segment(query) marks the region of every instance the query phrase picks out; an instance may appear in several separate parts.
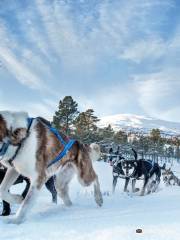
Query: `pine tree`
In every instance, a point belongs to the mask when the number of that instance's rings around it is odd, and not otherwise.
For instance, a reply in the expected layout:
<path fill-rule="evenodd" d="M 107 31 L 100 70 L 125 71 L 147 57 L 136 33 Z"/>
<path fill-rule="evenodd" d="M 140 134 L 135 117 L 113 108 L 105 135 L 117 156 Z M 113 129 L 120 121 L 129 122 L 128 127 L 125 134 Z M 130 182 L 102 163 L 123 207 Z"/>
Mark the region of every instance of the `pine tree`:
<path fill-rule="evenodd" d="M 103 129 L 103 139 L 106 141 L 113 141 L 114 131 L 110 124 L 106 127 L 104 128 Z"/>
<path fill-rule="evenodd" d="M 119 130 L 121 131 L 116 132 L 114 135 L 114 142 L 117 144 L 123 144 L 127 143 L 127 136 L 126 132 Z"/>
<path fill-rule="evenodd" d="M 97 129 L 98 131 L 97 122 L 100 120 L 94 115 L 94 111 L 93 109 L 89 109 L 84 112 L 81 112 L 77 117 L 75 121 L 75 136 L 81 141 L 85 143 L 89 143 L 93 142 L 97 140 Z"/>
<path fill-rule="evenodd" d="M 59 130 L 64 132 L 65 134 L 70 135 L 72 130 L 73 123 L 78 113 L 78 105 L 76 101 L 75 102 L 71 96 L 65 96 L 63 100 L 60 100 L 59 104 L 58 109 L 55 113 L 54 117 L 53 118 L 53 125 Z"/>
<path fill-rule="evenodd" d="M 150 133 L 150 140 L 152 143 L 152 150 L 158 154 L 163 153 L 164 149 L 163 149 L 165 141 L 164 140 L 161 136 L 161 133 L 159 129 L 152 129 Z"/>
<path fill-rule="evenodd" d="M 158 129 L 152 129 L 150 133 L 150 137 L 151 139 L 154 143 L 158 143 L 159 139 L 160 141 L 161 135 L 160 130 Z"/>
<path fill-rule="evenodd" d="M 172 141 L 173 145 L 174 144 L 176 148 L 176 157 L 179 158 L 180 158 L 180 137 L 176 136 L 178 137 L 174 137 Z"/>

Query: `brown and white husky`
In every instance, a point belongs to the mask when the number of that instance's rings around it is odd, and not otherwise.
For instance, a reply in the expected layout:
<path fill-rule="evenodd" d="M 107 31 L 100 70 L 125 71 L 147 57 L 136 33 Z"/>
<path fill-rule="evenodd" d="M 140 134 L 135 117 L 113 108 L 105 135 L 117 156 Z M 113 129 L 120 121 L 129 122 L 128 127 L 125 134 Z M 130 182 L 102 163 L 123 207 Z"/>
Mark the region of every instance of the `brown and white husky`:
<path fill-rule="evenodd" d="M 0 198 L 10 203 L 19 203 L 21 204 L 15 216 L 7 217 L 6 222 L 11 223 L 20 223 L 25 219 L 26 213 L 37 194 L 46 181 L 52 176 L 56 174 L 56 183 L 55 181 L 56 190 L 66 206 L 70 206 L 72 204 L 68 193 L 68 186 L 75 172 L 76 173 L 80 183 L 84 186 L 94 185 L 94 195 L 96 203 L 100 206 L 103 204 L 103 201 L 97 174 L 95 172 L 93 168 L 92 161 L 97 160 L 100 156 L 100 147 L 96 144 L 86 145 L 82 144 L 78 141 L 76 141 L 66 155 L 61 160 L 49 167 L 48 164 L 63 150 L 64 146 L 50 130 L 46 125 L 46 121 L 41 118 L 34 119 L 29 129 L 27 121 L 28 114 L 24 112 L 13 112 L 5 111 L 0 113 L 0 148 L 4 142 L 10 141 L 10 145 L 8 149 L 9 153 L 9 159 L 2 159 L 1 163 L 8 168 L 6 175 L 0 187 Z M 11 194 L 8 190 L 18 177 L 20 174 L 30 179 L 31 184 L 30 189 L 25 199 L 23 200 L 21 195 Z M 68 142 L 68 138 L 62 134 L 62 137 L 65 142 Z M 16 154 L 11 164 L 10 164 L 9 160 L 14 156 L 15 150 Z M 19 150 L 16 152 L 18 145 L 21 144 Z"/>

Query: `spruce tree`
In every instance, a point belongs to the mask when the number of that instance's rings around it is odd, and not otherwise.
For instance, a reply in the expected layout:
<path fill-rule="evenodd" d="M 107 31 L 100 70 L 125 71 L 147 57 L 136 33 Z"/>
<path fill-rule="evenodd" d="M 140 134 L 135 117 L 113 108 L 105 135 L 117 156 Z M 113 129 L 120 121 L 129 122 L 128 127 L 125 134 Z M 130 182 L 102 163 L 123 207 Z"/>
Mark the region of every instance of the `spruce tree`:
<path fill-rule="evenodd" d="M 72 131 L 73 123 L 78 113 L 78 105 L 76 101 L 75 102 L 71 96 L 65 96 L 63 100 L 60 100 L 59 104 L 58 109 L 53 117 L 53 125 L 59 130 L 64 132 L 65 134 L 70 135 Z"/>

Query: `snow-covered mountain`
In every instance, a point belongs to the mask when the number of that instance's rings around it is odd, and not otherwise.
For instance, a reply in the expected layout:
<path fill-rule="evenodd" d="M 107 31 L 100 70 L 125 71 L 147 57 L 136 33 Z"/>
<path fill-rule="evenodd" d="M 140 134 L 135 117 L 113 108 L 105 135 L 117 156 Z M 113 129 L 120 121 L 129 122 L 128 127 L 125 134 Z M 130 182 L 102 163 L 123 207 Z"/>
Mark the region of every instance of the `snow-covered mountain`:
<path fill-rule="evenodd" d="M 138 131 L 146 133 L 148 133 L 151 129 L 156 128 L 160 129 L 164 134 L 176 135 L 180 134 L 180 123 L 167 121 L 158 119 L 154 119 L 154 118 L 136 115 L 130 114 L 118 114 L 116 115 L 102 117 L 99 123 L 100 128 L 101 127 L 105 127 L 109 125 L 110 124 L 115 131 L 117 131 L 123 129 L 129 131 Z"/>

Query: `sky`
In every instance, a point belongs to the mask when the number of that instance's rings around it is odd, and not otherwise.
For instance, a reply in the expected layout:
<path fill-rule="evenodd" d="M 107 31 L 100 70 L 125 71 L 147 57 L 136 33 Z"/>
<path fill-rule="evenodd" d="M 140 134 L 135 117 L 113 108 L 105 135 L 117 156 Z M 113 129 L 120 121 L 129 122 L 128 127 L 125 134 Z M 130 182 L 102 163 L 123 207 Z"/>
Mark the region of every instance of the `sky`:
<path fill-rule="evenodd" d="M 127 113 L 149 116 L 161 119 L 180 122 L 180 16 L 180 1 L 175 0 L 73 0 L 0 0 L 0 110 L 26 110 L 33 116 L 41 116 L 51 119 L 58 106 L 59 100 L 70 94 L 78 102 L 80 111 L 84 111 L 88 108 L 93 108 L 98 117 L 116 114 Z"/>

